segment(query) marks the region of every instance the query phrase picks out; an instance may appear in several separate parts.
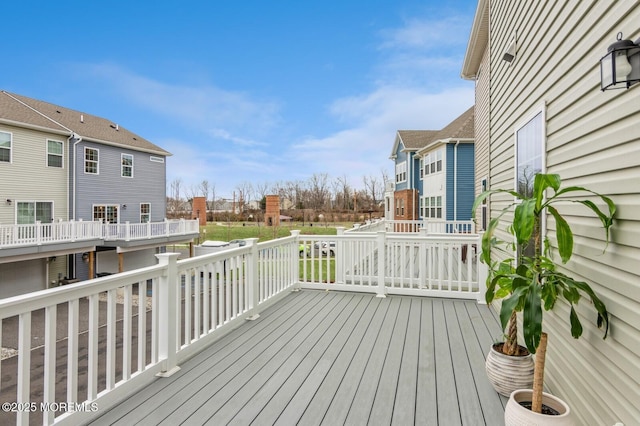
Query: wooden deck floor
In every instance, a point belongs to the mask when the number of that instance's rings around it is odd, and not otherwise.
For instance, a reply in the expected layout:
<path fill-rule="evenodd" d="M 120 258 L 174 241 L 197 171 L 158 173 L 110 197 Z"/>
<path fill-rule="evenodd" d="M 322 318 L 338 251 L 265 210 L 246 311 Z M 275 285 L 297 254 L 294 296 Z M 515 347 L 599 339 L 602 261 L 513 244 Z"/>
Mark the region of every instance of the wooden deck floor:
<path fill-rule="evenodd" d="M 470 301 L 391 296 L 383 299 L 367 294 L 304 290 L 290 295 L 262 313 L 258 320 L 249 321 L 181 365 L 181 370 L 170 378 L 158 378 L 152 384 L 96 419 L 92 424 L 101 425 L 163 424 L 306 425 L 373 424 L 378 425 L 502 425 L 506 399 L 500 397 L 487 381 L 484 369 L 485 354 L 494 339 L 501 335 L 496 316 L 486 306 Z"/>

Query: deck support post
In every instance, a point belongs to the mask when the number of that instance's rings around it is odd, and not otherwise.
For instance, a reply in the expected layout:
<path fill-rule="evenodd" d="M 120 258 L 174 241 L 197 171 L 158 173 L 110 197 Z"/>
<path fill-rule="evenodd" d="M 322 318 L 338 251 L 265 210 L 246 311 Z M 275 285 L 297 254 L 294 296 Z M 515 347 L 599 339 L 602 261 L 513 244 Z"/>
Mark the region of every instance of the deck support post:
<path fill-rule="evenodd" d="M 258 319 L 260 316 L 258 312 L 259 298 L 259 287 L 258 264 L 259 255 L 258 252 L 258 238 L 250 238 L 245 240 L 251 248 L 251 252 L 247 266 L 248 272 L 247 278 L 248 282 L 247 291 L 248 289 L 249 313 L 246 319 L 252 321 Z"/>
<path fill-rule="evenodd" d="M 158 288 L 158 301 L 159 311 L 158 315 L 159 327 L 158 343 L 159 351 L 159 358 L 163 364 L 162 371 L 156 375 L 162 377 L 169 377 L 181 369 L 177 365 L 177 344 L 178 308 L 179 298 L 177 294 L 177 261 L 180 253 L 165 253 L 156 255 L 159 261 L 159 264 L 165 267 L 164 273 L 160 276 Z"/>
<path fill-rule="evenodd" d="M 290 230 L 291 234 L 294 238 L 294 243 L 290 258 L 291 262 L 291 277 L 294 284 L 291 292 L 299 292 L 301 288 L 300 277 L 300 259 L 299 255 L 300 235 L 300 230 Z"/>
<path fill-rule="evenodd" d="M 386 298 L 385 277 L 385 259 L 386 231 L 378 231 L 376 238 L 377 264 L 377 277 L 378 283 L 376 293 L 376 298 Z"/>

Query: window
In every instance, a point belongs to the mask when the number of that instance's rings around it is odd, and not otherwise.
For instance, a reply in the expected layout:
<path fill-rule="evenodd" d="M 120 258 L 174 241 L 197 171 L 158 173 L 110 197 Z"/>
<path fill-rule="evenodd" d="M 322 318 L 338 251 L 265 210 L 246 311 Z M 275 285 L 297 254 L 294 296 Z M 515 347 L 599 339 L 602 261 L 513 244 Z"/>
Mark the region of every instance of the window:
<path fill-rule="evenodd" d="M 121 154 L 121 176 L 124 177 L 133 177 L 133 155 L 127 154 Z"/>
<path fill-rule="evenodd" d="M 486 230 L 487 228 L 488 217 L 487 216 L 487 198 L 484 198 L 482 202 L 481 209 L 481 222 L 482 230 Z M 487 184 L 487 180 L 485 177 L 481 182 L 481 192 L 485 192 L 488 188 Z"/>
<path fill-rule="evenodd" d="M 141 203 L 140 206 L 140 223 L 146 223 L 150 222 L 150 203 Z"/>
<path fill-rule="evenodd" d="M 515 182 L 514 184 L 516 191 L 526 196 L 531 196 L 533 193 L 533 185 L 536 174 L 543 172 L 544 168 L 545 137 L 544 132 L 544 116 L 543 109 L 524 122 L 525 123 L 518 127 L 515 133 Z M 523 255 L 531 256 L 535 254 L 535 245 L 533 242 L 537 236 L 532 236 L 531 241 L 523 247 L 518 247 L 518 256 Z M 544 236 L 545 221 L 543 216 L 539 228 Z"/>
<path fill-rule="evenodd" d="M 516 131 L 516 139 L 515 143 L 516 153 L 516 175 L 515 190 L 528 196 L 532 194 L 532 189 L 535 175 L 543 171 L 543 149 L 544 145 L 543 124 L 543 113 L 539 112 Z"/>
<path fill-rule="evenodd" d="M 424 175 L 424 157 L 421 157 L 420 160 L 419 164 L 420 174 L 420 179 L 423 179 Z"/>
<path fill-rule="evenodd" d="M 406 173 L 407 167 L 406 162 L 401 162 L 403 163 L 396 164 L 396 183 L 406 181 Z"/>
<path fill-rule="evenodd" d="M 99 152 L 97 149 L 85 147 L 85 174 L 99 174 L 99 162 L 98 164 L 99 156 Z"/>
<path fill-rule="evenodd" d="M 47 140 L 47 166 L 52 167 L 63 168 L 63 142 L 51 140 Z"/>
<path fill-rule="evenodd" d="M 442 218 L 442 196 L 437 196 L 435 197 L 424 197 L 424 207 L 423 205 L 424 213 L 424 217 L 429 218 Z"/>
<path fill-rule="evenodd" d="M 442 171 L 442 150 L 438 150 L 433 152 L 425 157 L 424 166 L 424 174 L 426 175 L 436 173 Z"/>
<path fill-rule="evenodd" d="M 53 202 L 31 201 L 17 201 L 17 216 L 16 220 L 17 224 L 33 224 L 37 222 L 46 223 L 51 223 L 53 220 Z"/>
<path fill-rule="evenodd" d="M 12 135 L 11 133 L 4 132 L 0 132 L 0 162 L 11 162 Z"/>
<path fill-rule="evenodd" d="M 102 221 L 108 223 L 118 223 L 118 205 L 93 205 L 93 221 Z"/>

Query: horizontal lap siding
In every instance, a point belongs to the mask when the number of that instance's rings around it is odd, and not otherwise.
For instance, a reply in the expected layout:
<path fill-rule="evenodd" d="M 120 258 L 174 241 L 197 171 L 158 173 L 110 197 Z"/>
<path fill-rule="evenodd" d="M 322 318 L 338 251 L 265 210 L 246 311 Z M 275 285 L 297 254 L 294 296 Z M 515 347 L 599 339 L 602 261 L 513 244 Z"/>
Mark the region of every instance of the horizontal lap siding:
<path fill-rule="evenodd" d="M 640 170 L 640 84 L 626 90 L 601 92 L 599 88 L 599 60 L 620 30 L 633 41 L 640 37 L 640 2 L 629 1 L 535 2 L 496 1 L 491 4 L 491 188 L 513 189 L 514 129 L 529 115 L 543 106 L 546 117 L 547 172 L 560 174 L 568 185 L 584 186 L 612 197 L 619 209 L 612 236 L 614 242 L 604 255 L 603 233 L 598 227 L 600 222 L 580 206 L 561 207 L 575 233 L 575 256 L 562 270 L 589 282 L 605 302 L 612 315 L 610 337 L 603 342 L 601 331 L 595 328 L 595 312 L 588 302 L 581 303 L 578 312 L 585 327 L 584 337 L 577 341 L 570 337 L 567 304 L 560 304 L 553 313 L 545 313 L 544 327 L 550 335 L 545 382 L 549 389 L 568 401 L 583 424 L 612 424 L 618 421 L 633 425 L 640 417 L 640 322 L 640 269 L 636 266 L 640 253 L 640 207 L 638 177 Z M 517 58 L 509 65 L 500 58 L 515 30 L 518 34 Z M 492 203 L 493 214 L 505 206 L 509 198 L 493 197 Z M 555 238 L 555 224 L 550 218 L 547 222 L 548 236 Z M 478 84 L 487 86 L 488 82 L 481 79 Z"/>

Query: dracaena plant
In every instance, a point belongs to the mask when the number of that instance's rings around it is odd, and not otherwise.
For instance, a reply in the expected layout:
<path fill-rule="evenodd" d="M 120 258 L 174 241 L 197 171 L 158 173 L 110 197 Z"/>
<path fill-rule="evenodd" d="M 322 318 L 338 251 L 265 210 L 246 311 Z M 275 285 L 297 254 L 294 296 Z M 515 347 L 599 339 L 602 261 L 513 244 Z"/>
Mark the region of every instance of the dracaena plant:
<path fill-rule="evenodd" d="M 525 193 L 500 189 L 487 191 L 479 195 L 475 201 L 473 211 L 490 195 L 496 193 L 508 193 L 516 199 L 491 220 L 482 238 L 482 261 L 490 267 L 487 282 L 486 300 L 489 304 L 495 299 L 503 299 L 500 315 L 502 330 L 509 328 L 502 351 L 513 355 L 517 348 L 516 312 L 522 312 L 524 342 L 529 352 L 535 353 L 540 342 L 542 331 L 543 308 L 547 311 L 553 308 L 560 297 L 570 304 L 569 318 L 572 337 L 579 338 L 582 333 L 582 325 L 574 307 L 584 294 L 590 299 L 597 313 L 596 322 L 599 328 L 604 328 L 604 339 L 607 335 L 609 324 L 607 311 L 605 305 L 586 282 L 577 280 L 557 270 L 557 265 L 552 258 L 552 252 L 557 252 L 563 264 L 569 261 L 573 253 L 573 233 L 567 221 L 554 206 L 558 203 L 579 203 L 593 212 L 599 219 L 608 243 L 616 207 L 610 198 L 582 187 L 574 186 L 562 188 L 559 174 L 536 174 L 532 188 Z M 541 217 L 548 212 L 555 221 L 555 242 L 541 237 Z M 504 241 L 497 238 L 495 232 L 507 211 L 513 213 L 512 220 L 505 228 L 513 237 L 513 241 Z M 598 197 L 607 207 L 603 210 L 591 200 L 570 198 L 576 193 Z"/>

